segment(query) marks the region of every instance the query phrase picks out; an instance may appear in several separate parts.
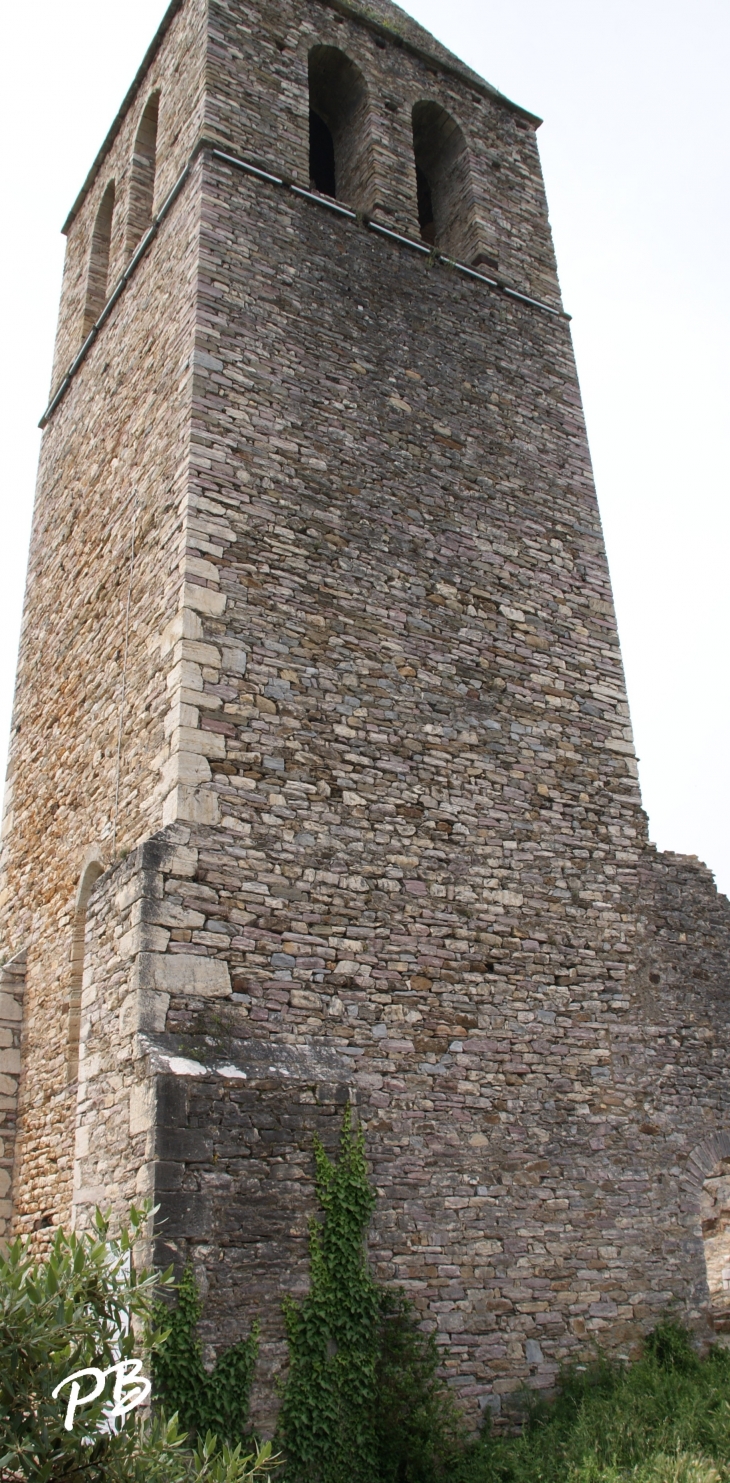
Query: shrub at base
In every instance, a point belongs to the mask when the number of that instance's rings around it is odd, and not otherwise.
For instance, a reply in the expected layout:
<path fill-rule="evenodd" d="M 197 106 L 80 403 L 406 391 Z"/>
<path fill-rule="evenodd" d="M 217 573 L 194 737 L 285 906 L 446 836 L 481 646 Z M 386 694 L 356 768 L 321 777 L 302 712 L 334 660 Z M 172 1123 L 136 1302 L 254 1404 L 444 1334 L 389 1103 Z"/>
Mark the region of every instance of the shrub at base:
<path fill-rule="evenodd" d="M 77 1235 L 56 1231 L 48 1258 L 35 1258 L 27 1241 L 15 1241 L 0 1259 L 0 1483 L 158 1483 L 263 1483 L 275 1461 L 268 1446 L 256 1455 L 245 1456 L 242 1447 L 220 1448 L 211 1433 L 192 1455 L 176 1420 L 159 1415 L 148 1420 L 133 1412 L 118 1433 L 108 1430 L 104 1409 L 110 1398 L 109 1390 L 78 1411 L 71 1431 L 65 1430 L 68 1390 L 53 1398 L 53 1390 L 77 1370 L 91 1368 L 105 1370 L 141 1351 L 146 1361 L 166 1335 L 155 1325 L 157 1293 L 172 1282 L 171 1275 L 134 1270 L 134 1247 L 151 1212 L 148 1207 L 130 1212 L 129 1225 L 115 1240 L 109 1237 L 109 1222 L 97 1211 L 93 1233 Z"/>

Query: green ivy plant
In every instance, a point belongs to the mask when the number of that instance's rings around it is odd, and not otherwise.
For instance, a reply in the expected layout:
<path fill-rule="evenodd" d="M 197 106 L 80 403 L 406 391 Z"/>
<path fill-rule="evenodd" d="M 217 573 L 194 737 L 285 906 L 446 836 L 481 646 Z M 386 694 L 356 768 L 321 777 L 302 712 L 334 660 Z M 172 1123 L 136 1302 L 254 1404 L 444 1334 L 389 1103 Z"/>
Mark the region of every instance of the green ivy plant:
<path fill-rule="evenodd" d="M 344 1116 L 337 1164 L 330 1160 L 319 1142 L 315 1141 L 316 1190 L 323 1218 L 310 1225 L 311 1286 L 304 1302 L 284 1301 L 290 1368 L 283 1392 L 279 1431 L 285 1454 L 287 1483 L 437 1483 L 450 1478 L 468 1443 L 463 1419 L 439 1377 L 439 1353 L 433 1336 L 422 1333 L 416 1312 L 401 1289 L 378 1287 L 368 1265 L 365 1240 L 376 1198 L 369 1182 L 362 1129 L 353 1131 L 349 1106 Z"/>
<path fill-rule="evenodd" d="M 157 1305 L 156 1316 L 159 1323 L 166 1322 L 168 1334 L 155 1350 L 152 1363 L 155 1394 L 168 1413 L 177 1412 L 183 1427 L 201 1438 L 211 1431 L 222 1441 L 232 1446 L 245 1443 L 247 1435 L 249 1398 L 258 1351 L 258 1324 L 254 1325 L 248 1338 L 228 1348 L 219 1355 L 212 1371 L 207 1373 L 203 1363 L 201 1341 L 197 1330 L 203 1306 L 193 1270 L 188 1265 L 179 1284 L 176 1307 L 171 1312 L 162 1302 Z"/>
<path fill-rule="evenodd" d="M 287 1298 L 284 1305 L 290 1367 L 283 1394 L 279 1426 L 286 1457 L 286 1477 L 295 1483 L 378 1483 L 377 1446 L 374 1419 L 379 1321 L 379 1293 L 367 1262 L 364 1241 L 374 1203 L 365 1158 L 362 1128 L 353 1133 L 349 1106 L 344 1116 L 337 1164 L 331 1162 L 319 1141 L 315 1142 L 316 1193 L 325 1218 L 322 1224 L 314 1218 L 310 1226 L 311 1287 L 301 1304 Z"/>

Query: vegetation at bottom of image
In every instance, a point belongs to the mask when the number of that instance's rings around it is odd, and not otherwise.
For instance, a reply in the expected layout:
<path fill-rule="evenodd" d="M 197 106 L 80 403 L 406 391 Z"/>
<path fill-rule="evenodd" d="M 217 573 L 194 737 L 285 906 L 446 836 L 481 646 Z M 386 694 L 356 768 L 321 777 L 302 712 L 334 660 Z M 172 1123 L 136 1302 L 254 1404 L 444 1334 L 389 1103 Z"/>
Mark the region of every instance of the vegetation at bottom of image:
<path fill-rule="evenodd" d="M 29 1241 L 16 1241 L 0 1259 L 0 1483 L 214 1483 L 264 1483 L 274 1469 L 280 1483 L 730 1483 L 730 1352 L 718 1344 L 700 1356 L 686 1331 L 673 1321 L 663 1321 L 645 1341 L 641 1355 L 632 1365 L 602 1357 L 563 1370 L 553 1400 L 541 1400 L 527 1389 L 517 1398 L 526 1421 L 518 1435 L 489 1430 L 473 1436 L 440 1373 L 444 1356 L 403 1291 L 378 1285 L 367 1262 L 366 1235 L 376 1199 L 367 1174 L 362 1131 L 353 1131 L 349 1110 L 345 1113 L 337 1161 L 315 1145 L 316 1187 L 322 1215 L 310 1228 L 311 1282 L 304 1300 L 283 1305 L 290 1355 L 275 1446 L 255 1447 L 246 1437 L 248 1399 L 256 1357 L 257 1333 L 219 1355 L 214 1371 L 205 1370 L 198 1328 L 202 1304 L 191 1268 L 184 1273 L 173 1308 L 160 1300 L 174 1285 L 171 1274 L 134 1269 L 134 1250 L 152 1211 L 131 1210 L 128 1227 L 113 1239 L 99 1211 L 93 1232 L 69 1236 L 57 1230 L 46 1256 L 34 1255 Z M 151 1416 L 134 1411 L 116 1433 L 104 1421 L 111 1388 L 80 1411 L 72 1431 L 63 1429 L 67 1391 L 54 1400 L 53 1389 L 77 1369 L 105 1369 L 138 1353 L 153 1370 L 157 1392 Z"/>
<path fill-rule="evenodd" d="M 205 1369 L 198 1328 L 202 1304 L 192 1267 L 186 1267 L 178 1287 L 176 1306 L 171 1310 L 161 1301 L 156 1305 L 155 1314 L 160 1327 L 166 1326 L 167 1334 L 151 1356 L 155 1396 L 168 1414 L 177 1414 L 181 1425 L 196 1437 L 205 1437 L 210 1431 L 229 1444 L 247 1443 L 249 1397 L 258 1350 L 258 1326 L 254 1327 L 249 1337 L 223 1351 L 210 1372 Z"/>
<path fill-rule="evenodd" d="M 158 1294 L 172 1283 L 171 1274 L 135 1269 L 133 1252 L 151 1213 L 148 1206 L 130 1212 L 129 1223 L 116 1238 L 110 1237 L 108 1220 L 97 1210 L 92 1232 L 69 1235 L 58 1229 L 45 1256 L 34 1254 L 29 1240 L 16 1240 L 0 1258 L 0 1483 L 196 1483 L 263 1483 L 274 1463 L 270 1446 L 258 1452 L 240 1446 L 219 1446 L 211 1433 L 200 1439 L 194 1452 L 174 1416 L 169 1420 L 159 1413 L 150 1418 L 135 1411 L 118 1431 L 110 1430 L 107 1418 L 111 1386 L 77 1412 L 71 1431 L 64 1426 L 69 1389 L 54 1398 L 52 1391 L 76 1371 L 91 1368 L 103 1371 L 139 1353 L 148 1358 L 165 1340 L 165 1332 L 156 1325 Z"/>
<path fill-rule="evenodd" d="M 587 1366 L 573 1366 L 562 1372 L 555 1400 L 531 1402 L 524 1427 L 519 1436 L 495 1437 L 487 1434 L 469 1447 L 453 1481 L 460 1483 L 726 1483 L 730 1478 L 730 1352 L 714 1345 L 704 1357 L 697 1355 L 688 1333 L 675 1322 L 664 1321 L 646 1338 L 640 1358 L 630 1365 L 600 1357 Z"/>
<path fill-rule="evenodd" d="M 470 1434 L 449 1390 L 439 1376 L 441 1357 L 433 1336 L 422 1333 L 417 1314 L 403 1291 L 378 1287 L 368 1267 L 365 1240 L 375 1198 L 370 1186 L 361 1131 L 353 1135 L 349 1111 L 345 1114 L 338 1163 L 332 1163 L 320 1145 L 315 1146 L 316 1186 L 323 1219 L 310 1227 L 311 1289 L 301 1303 L 284 1303 L 291 1365 L 283 1393 L 280 1427 L 286 1483 L 730 1483 L 730 1352 L 717 1345 L 700 1358 L 686 1332 L 674 1322 L 664 1322 L 646 1339 L 641 1357 L 631 1365 L 598 1357 L 592 1362 L 563 1370 L 554 1400 L 541 1401 L 528 1389 L 520 1398 L 526 1421 L 519 1435 L 494 1434 L 487 1425 L 478 1436 Z"/>
<path fill-rule="evenodd" d="M 364 1241 L 376 1199 L 369 1183 L 362 1131 L 352 1132 L 350 1108 L 345 1111 L 337 1163 L 331 1161 L 320 1144 L 315 1144 L 316 1190 L 324 1220 L 310 1224 L 310 1291 L 300 1304 L 288 1299 L 284 1305 L 289 1351 L 289 1371 L 283 1390 L 279 1429 L 287 1483 L 424 1483 L 447 1476 L 463 1450 L 463 1424 L 450 1395 L 437 1376 L 439 1357 L 433 1337 L 421 1332 L 415 1312 L 402 1291 L 378 1287 L 368 1265 Z"/>

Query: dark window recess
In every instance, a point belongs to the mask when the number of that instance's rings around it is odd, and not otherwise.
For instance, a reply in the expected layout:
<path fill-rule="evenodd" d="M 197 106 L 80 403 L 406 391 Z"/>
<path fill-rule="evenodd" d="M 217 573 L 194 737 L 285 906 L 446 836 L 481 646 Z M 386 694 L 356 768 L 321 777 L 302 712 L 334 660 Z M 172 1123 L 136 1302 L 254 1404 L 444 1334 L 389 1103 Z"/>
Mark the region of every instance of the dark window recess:
<path fill-rule="evenodd" d="M 416 171 L 418 216 L 422 240 L 453 257 L 471 260 L 477 245 L 473 220 L 474 202 L 466 140 L 458 124 L 440 105 L 430 101 L 421 100 L 414 105 L 412 113 L 414 161 Z"/>
<path fill-rule="evenodd" d="M 135 141 L 130 173 L 126 245 L 127 255 L 130 256 L 151 224 L 153 217 L 159 106 L 160 94 L 155 92 L 149 99 L 142 116 Z"/>
<path fill-rule="evenodd" d="M 107 284 L 109 269 L 112 229 L 115 205 L 115 186 L 113 181 L 108 184 L 98 210 L 92 234 L 87 282 L 83 329 L 83 338 L 87 336 L 104 308 L 108 297 Z"/>
<path fill-rule="evenodd" d="M 326 195 L 336 198 L 335 155 L 332 134 L 322 118 L 314 111 L 310 109 L 309 120 L 309 169 L 311 186 Z"/>
<path fill-rule="evenodd" d="M 422 240 L 433 246 L 435 239 L 435 225 L 431 191 L 428 181 L 420 166 L 416 165 L 417 198 L 419 222 Z"/>

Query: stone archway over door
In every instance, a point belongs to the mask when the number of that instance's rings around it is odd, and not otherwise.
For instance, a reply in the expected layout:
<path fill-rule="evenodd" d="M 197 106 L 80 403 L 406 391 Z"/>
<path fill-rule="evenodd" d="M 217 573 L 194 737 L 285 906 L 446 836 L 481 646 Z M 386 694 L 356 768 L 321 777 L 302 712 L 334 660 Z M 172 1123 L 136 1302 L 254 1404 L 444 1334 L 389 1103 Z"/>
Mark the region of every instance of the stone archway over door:
<path fill-rule="evenodd" d="M 712 1318 L 715 1329 L 719 1331 L 730 1331 L 730 1155 L 720 1161 L 714 1172 L 703 1182 L 700 1203 L 700 1215 Z"/>
<path fill-rule="evenodd" d="M 718 1130 L 697 1146 L 689 1156 L 682 1182 L 684 1207 L 688 1223 L 692 1229 L 692 1249 L 703 1262 L 704 1271 L 698 1270 L 699 1283 L 695 1286 L 693 1303 L 698 1317 L 701 1312 L 716 1331 L 730 1331 L 730 1132 Z"/>

